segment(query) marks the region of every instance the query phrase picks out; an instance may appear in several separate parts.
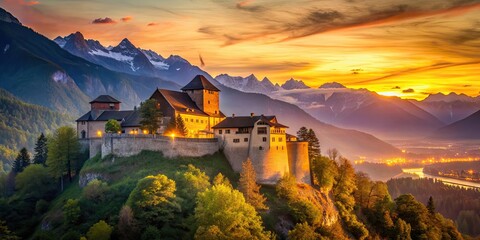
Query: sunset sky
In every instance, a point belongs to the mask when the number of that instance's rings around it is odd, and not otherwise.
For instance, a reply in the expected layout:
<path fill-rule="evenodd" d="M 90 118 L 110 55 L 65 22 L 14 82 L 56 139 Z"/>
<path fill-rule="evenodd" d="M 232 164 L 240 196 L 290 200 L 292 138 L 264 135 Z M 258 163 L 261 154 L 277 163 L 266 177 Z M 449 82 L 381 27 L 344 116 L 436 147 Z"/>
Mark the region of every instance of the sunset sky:
<path fill-rule="evenodd" d="M 480 93 L 480 0 L 348 0 L 316 1 L 250 0 L 238 1 L 216 0 L 177 0 L 173 1 L 147 0 L 139 1 L 111 0 L 0 0 L 0 5 L 18 18 L 24 24 L 49 37 L 64 36 L 76 31 L 82 32 L 86 38 L 99 40 L 104 46 L 115 45 L 127 36 L 137 47 L 155 50 L 166 58 L 171 54 L 180 55 L 196 65 L 200 65 L 199 54 L 205 62 L 204 69 L 214 76 L 221 73 L 244 76 L 254 73 L 260 79 L 266 76 L 273 82 L 281 83 L 290 78 L 300 79 L 312 87 L 317 87 L 326 82 L 336 81 L 353 88 L 367 88 L 382 94 L 421 99 L 430 93 L 443 92 L 456 92 L 476 96 Z"/>

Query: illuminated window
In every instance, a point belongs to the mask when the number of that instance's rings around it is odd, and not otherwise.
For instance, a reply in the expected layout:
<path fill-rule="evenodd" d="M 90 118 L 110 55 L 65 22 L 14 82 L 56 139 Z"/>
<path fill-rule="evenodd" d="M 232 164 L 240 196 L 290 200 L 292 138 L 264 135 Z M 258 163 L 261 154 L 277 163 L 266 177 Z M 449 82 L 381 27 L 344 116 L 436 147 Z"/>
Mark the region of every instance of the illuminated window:
<path fill-rule="evenodd" d="M 272 142 L 275 142 L 275 137 L 272 137 Z"/>
<path fill-rule="evenodd" d="M 196 123 L 199 123 L 199 121 L 200 120 L 196 119 Z"/>
<path fill-rule="evenodd" d="M 284 141 L 283 140 L 283 138 L 279 137 L 278 140 L 280 142 Z"/>

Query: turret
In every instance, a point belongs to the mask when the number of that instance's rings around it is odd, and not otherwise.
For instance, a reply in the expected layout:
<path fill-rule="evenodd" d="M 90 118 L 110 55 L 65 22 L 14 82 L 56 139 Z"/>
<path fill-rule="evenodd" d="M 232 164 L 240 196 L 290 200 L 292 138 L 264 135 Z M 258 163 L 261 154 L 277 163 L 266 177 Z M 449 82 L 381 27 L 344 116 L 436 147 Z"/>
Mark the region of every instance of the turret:
<path fill-rule="evenodd" d="M 90 102 L 91 108 L 92 111 L 97 110 L 110 110 L 118 111 L 120 108 L 120 104 L 121 102 L 112 97 L 108 95 L 100 95 L 100 96 Z"/>
<path fill-rule="evenodd" d="M 211 116 L 219 116 L 220 114 L 219 94 L 220 90 L 211 83 L 202 75 L 197 75 L 196 77 L 181 89 L 184 93 L 185 91 L 201 110 Z"/>

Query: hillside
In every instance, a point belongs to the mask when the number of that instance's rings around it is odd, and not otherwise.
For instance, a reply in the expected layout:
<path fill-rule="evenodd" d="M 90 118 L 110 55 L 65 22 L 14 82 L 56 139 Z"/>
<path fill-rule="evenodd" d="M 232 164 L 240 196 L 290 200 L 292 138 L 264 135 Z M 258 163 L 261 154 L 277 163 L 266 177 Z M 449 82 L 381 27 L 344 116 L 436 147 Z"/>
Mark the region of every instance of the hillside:
<path fill-rule="evenodd" d="M 478 111 L 464 119 L 460 120 L 440 129 L 434 133 L 431 137 L 433 139 L 448 139 L 452 140 L 469 139 L 480 139 L 480 111 Z"/>
<path fill-rule="evenodd" d="M 112 71 L 73 55 L 62 49 L 54 42 L 28 28 L 17 24 L 0 21 L 0 48 L 4 50 L 0 55 L 0 86 L 26 102 L 33 103 L 76 116 L 85 112 L 88 108 L 88 102 L 99 95 L 107 93 L 122 100 L 125 108 L 132 108 L 148 97 L 155 88 L 160 87 L 170 89 L 179 88 L 176 84 L 157 78 L 136 76 Z"/>
<path fill-rule="evenodd" d="M 76 226 L 75 231 L 82 233 L 87 231 L 89 227 L 100 220 L 104 220 L 111 225 L 117 225 L 120 210 L 127 200 L 137 181 L 149 175 L 163 174 L 179 183 L 179 174 L 187 171 L 187 165 L 191 164 L 205 173 L 211 180 L 220 172 L 229 179 L 233 186 L 237 187 L 239 174 L 234 173 L 225 157 L 220 152 L 210 156 L 194 158 L 182 158 L 168 159 L 156 152 L 144 151 L 138 155 L 130 157 L 109 157 L 102 159 L 96 156 L 85 163 L 80 173 L 79 185 L 75 182 L 53 201 L 48 212 L 44 216 L 40 225 L 49 227 L 36 230 L 38 235 L 47 232 L 56 236 L 61 236 L 70 230 L 60 223 L 64 221 L 62 215 L 62 207 L 68 199 L 80 199 L 82 224 Z M 293 226 L 288 217 L 286 203 L 277 196 L 275 188 L 264 186 L 261 191 L 268 197 L 270 211 L 261 213 L 266 229 L 276 231 L 280 234 L 288 232 L 288 228 Z M 80 185 L 84 185 L 93 178 L 97 178 L 108 184 L 108 189 L 105 193 L 106 199 L 96 203 L 88 203 Z M 327 215 L 332 223 L 337 221 L 336 212 L 330 199 L 323 196 L 319 192 L 308 186 L 304 186 L 299 190 L 304 197 L 309 198 L 319 207 L 325 209 Z M 186 231 L 192 226 L 185 226 L 181 229 L 172 229 L 172 236 L 162 236 L 169 239 L 190 238 Z"/>
<path fill-rule="evenodd" d="M 42 133 L 48 134 L 52 132 L 57 128 L 64 125 L 72 125 L 74 120 L 67 116 L 52 111 L 44 107 L 39 106 L 22 102 L 6 91 L 0 88 L 0 162 L 9 165 L 16 156 L 18 150 L 23 147 L 27 147 L 28 149 L 32 149 L 38 136 Z M 8 171 L 9 167 L 3 167 Z"/>

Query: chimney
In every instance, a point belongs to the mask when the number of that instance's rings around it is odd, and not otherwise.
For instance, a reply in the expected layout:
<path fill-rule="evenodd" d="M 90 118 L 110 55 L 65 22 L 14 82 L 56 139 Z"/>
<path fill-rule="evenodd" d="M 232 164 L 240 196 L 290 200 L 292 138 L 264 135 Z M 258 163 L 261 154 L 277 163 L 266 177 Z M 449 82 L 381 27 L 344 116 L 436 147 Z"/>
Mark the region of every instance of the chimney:
<path fill-rule="evenodd" d="M 253 111 L 251 114 L 250 112 L 250 116 L 253 117 L 254 115 Z"/>
<path fill-rule="evenodd" d="M 232 115 L 232 118 L 236 117 L 235 116 L 234 112 Z"/>

